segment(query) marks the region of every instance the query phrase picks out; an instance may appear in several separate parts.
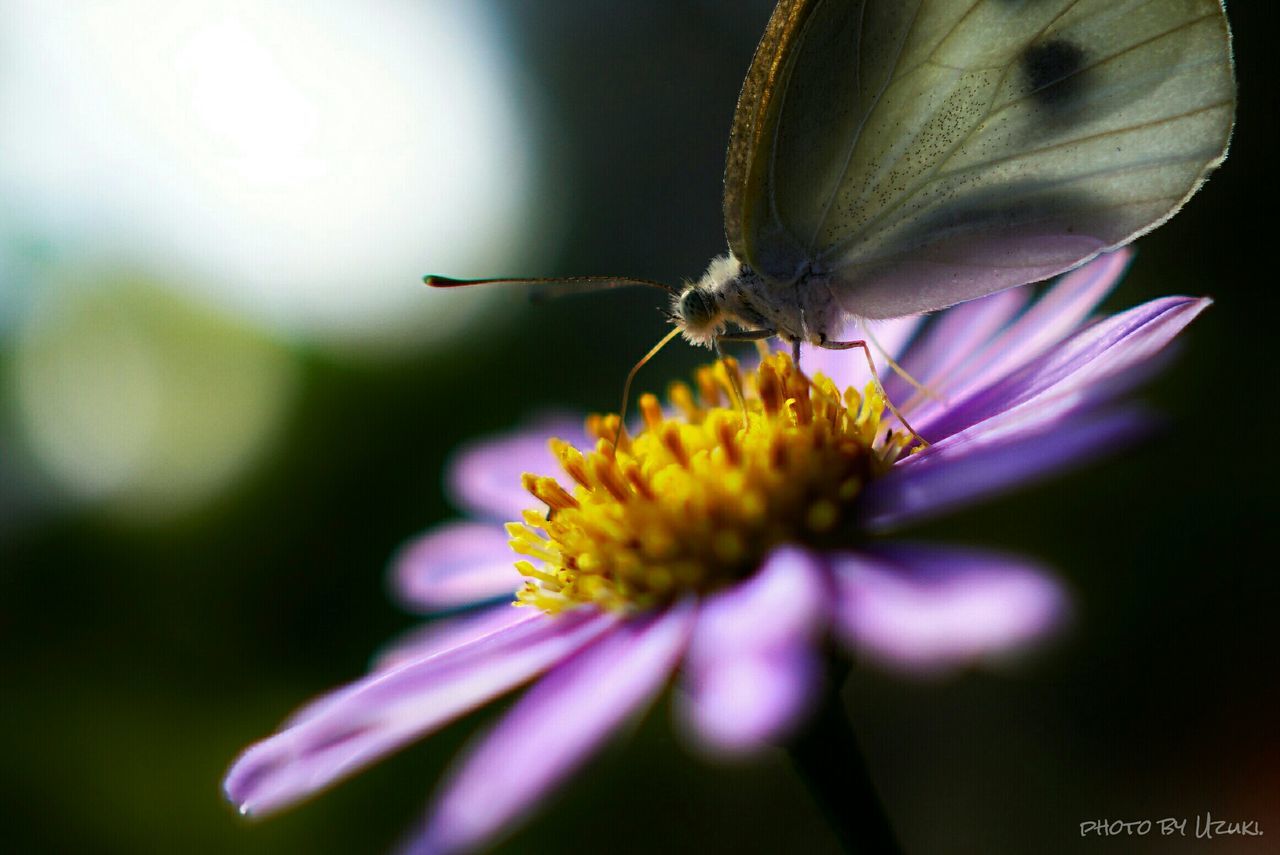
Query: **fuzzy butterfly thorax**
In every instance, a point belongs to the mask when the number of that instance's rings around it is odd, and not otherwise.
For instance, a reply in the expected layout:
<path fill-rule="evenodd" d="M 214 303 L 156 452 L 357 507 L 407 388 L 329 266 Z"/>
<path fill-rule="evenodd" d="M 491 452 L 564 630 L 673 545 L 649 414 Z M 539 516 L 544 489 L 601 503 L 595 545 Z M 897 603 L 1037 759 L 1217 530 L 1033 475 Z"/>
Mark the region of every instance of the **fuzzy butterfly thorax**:
<path fill-rule="evenodd" d="M 773 282 L 761 276 L 730 253 L 714 259 L 699 281 L 687 285 L 673 301 L 672 314 L 685 339 L 696 345 L 711 347 L 717 338 L 724 336 L 729 323 L 746 332 L 767 332 L 784 340 L 818 344 L 836 337 L 845 315 L 831 293 L 828 277 L 808 269 L 801 271 L 793 282 L 781 283 Z"/>

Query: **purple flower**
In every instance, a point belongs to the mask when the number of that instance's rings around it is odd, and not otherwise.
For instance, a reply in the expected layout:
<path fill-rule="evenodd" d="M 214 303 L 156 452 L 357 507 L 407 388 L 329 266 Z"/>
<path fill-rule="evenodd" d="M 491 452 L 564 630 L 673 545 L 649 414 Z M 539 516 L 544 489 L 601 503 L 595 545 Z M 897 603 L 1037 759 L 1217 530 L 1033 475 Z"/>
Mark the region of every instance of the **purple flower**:
<path fill-rule="evenodd" d="M 886 542 L 883 533 L 1026 483 L 1132 440 L 1145 423 L 1141 412 L 1116 398 L 1150 371 L 1154 357 L 1209 301 L 1182 297 L 1160 299 L 1089 325 L 1084 321 L 1121 276 L 1130 255 L 1108 255 L 1063 278 L 1032 304 L 1027 288 L 1007 291 L 946 311 L 921 330 L 919 318 L 876 326 L 877 341 L 922 388 L 889 374 L 885 389 L 929 446 L 893 425 L 858 353 L 804 350 L 804 376 L 780 353 L 743 376 L 730 361 L 699 372 L 695 386 L 673 385 L 666 410 L 650 395 L 640 401 L 645 426 L 613 447 L 617 418 L 543 423 L 463 450 L 450 480 L 459 502 L 477 517 L 515 523 L 461 522 L 440 527 L 407 546 L 395 565 L 395 587 L 410 607 L 431 613 L 484 604 L 470 612 L 434 621 L 384 654 L 367 677 L 310 703 L 236 761 L 225 780 L 226 795 L 247 814 L 263 814 L 288 806 L 523 683 L 537 680 L 511 710 L 462 757 L 442 787 L 412 851 L 449 852 L 478 846 L 510 827 L 627 720 L 642 712 L 678 670 L 677 717 L 697 744 L 726 753 L 783 742 L 802 724 L 824 681 L 823 647 L 829 640 L 886 666 L 930 673 L 1016 653 L 1062 624 L 1068 599 L 1056 579 L 1025 558 L 963 548 Z M 526 557 L 513 570 L 511 549 Z"/>

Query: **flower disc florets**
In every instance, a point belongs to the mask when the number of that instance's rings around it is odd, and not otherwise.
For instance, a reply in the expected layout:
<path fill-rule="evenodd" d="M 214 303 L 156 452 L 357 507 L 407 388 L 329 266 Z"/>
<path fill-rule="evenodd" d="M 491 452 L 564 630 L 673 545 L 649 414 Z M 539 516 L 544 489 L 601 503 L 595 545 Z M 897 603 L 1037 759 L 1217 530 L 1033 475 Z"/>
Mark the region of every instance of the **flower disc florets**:
<path fill-rule="evenodd" d="M 867 481 L 887 470 L 912 442 L 911 434 L 888 428 L 883 419 L 885 400 L 872 383 L 861 393 L 851 387 L 841 391 L 826 376 L 805 377 L 785 354 L 774 354 L 744 378 L 733 359 L 697 371 L 697 394 L 685 384 L 673 384 L 668 396 L 676 415 L 665 413 L 654 395 L 639 400 L 645 424 L 638 436 L 618 435 L 619 417 L 592 417 L 587 432 L 597 438 L 596 449 L 585 453 L 557 439 L 550 446 L 572 483 L 569 490 L 550 477 L 525 474 L 524 487 L 550 509 L 525 511 L 523 522 L 507 524 L 513 550 L 538 562 L 518 561 L 516 566 L 527 579 L 516 601 L 552 612 L 588 602 L 612 610 L 645 609 L 671 601 L 688 592 L 706 593 L 749 575 L 771 548 L 783 543 L 823 544 L 838 531 Z"/>

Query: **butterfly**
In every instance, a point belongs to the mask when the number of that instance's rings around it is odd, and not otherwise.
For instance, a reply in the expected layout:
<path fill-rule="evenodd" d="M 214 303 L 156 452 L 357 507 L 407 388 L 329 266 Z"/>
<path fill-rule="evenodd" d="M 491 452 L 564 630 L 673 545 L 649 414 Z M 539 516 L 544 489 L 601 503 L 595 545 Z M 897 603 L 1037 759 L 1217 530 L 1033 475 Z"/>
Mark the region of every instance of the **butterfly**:
<path fill-rule="evenodd" d="M 671 320 L 695 345 L 775 337 L 829 347 L 866 346 L 834 339 L 849 319 L 884 319 L 931 311 L 1066 272 L 1157 227 L 1177 212 L 1225 158 L 1234 122 L 1235 86 L 1229 27 L 1221 0 L 781 0 L 772 13 L 739 96 L 727 152 L 723 206 L 729 253 L 713 260 L 702 278 L 680 288 L 622 277 L 581 277 L 560 281 L 566 289 L 639 284 L 661 287 L 672 293 Z M 455 280 L 432 276 L 425 281 L 434 286 L 543 280 Z"/>

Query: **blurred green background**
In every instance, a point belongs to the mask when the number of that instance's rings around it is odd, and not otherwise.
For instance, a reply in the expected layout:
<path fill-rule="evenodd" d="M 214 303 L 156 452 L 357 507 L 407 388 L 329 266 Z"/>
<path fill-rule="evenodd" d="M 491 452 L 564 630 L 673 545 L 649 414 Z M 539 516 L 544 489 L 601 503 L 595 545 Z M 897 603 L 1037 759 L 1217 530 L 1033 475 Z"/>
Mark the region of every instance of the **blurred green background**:
<path fill-rule="evenodd" d="M 243 822 L 220 797 L 220 777 L 233 756 L 307 698 L 360 674 L 378 647 L 416 622 L 386 597 L 385 565 L 405 539 L 452 515 L 440 478 L 455 445 L 550 408 L 613 409 L 627 368 L 665 329 L 652 293 L 614 293 L 531 306 L 512 293 L 427 293 L 420 275 L 621 273 L 670 281 L 697 275 L 723 245 L 719 200 L 724 144 L 741 79 L 772 4 L 767 0 L 614 2 L 482 0 L 376 0 L 366 3 L 0 2 L 0 675 L 0 824 L 9 852 L 383 852 L 416 820 L 449 756 L 498 706 L 469 718 L 301 807 L 260 823 Z M 1054 647 L 1017 670 L 915 682 L 857 671 L 845 694 L 888 809 L 909 852 L 1267 852 L 1265 842 L 1079 839 L 1080 821 L 1203 815 L 1259 820 L 1273 846 L 1280 827 L 1276 652 L 1275 246 L 1275 4 L 1233 3 L 1241 97 L 1232 157 L 1183 213 L 1147 239 L 1110 309 L 1167 293 L 1212 294 L 1218 303 L 1190 329 L 1177 362 L 1143 394 L 1169 421 L 1155 441 L 1067 477 L 929 526 L 918 536 L 1026 551 L 1055 565 L 1078 596 L 1075 629 Z M 629 739 L 620 740 L 503 847 L 505 851 L 835 851 L 835 844 L 782 758 L 716 767 L 676 742 L 662 702 Z M 702 359 L 689 348 L 669 347 L 641 377 L 651 389 Z"/>

